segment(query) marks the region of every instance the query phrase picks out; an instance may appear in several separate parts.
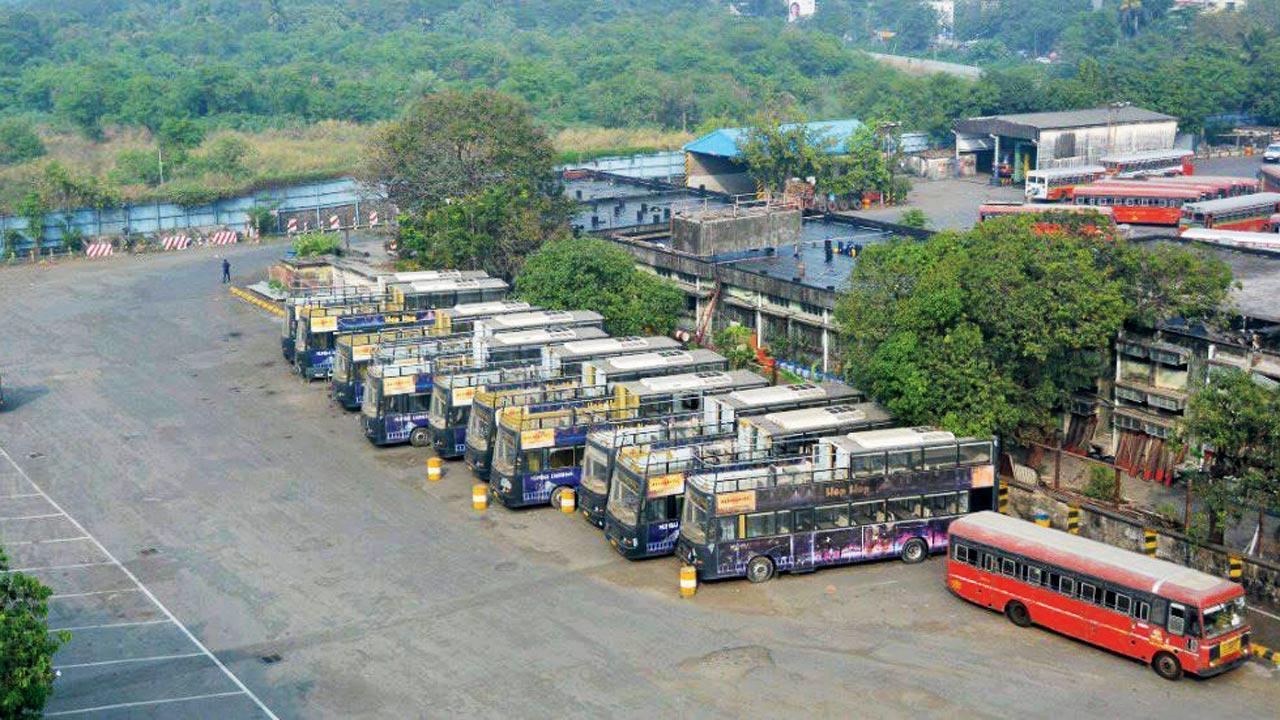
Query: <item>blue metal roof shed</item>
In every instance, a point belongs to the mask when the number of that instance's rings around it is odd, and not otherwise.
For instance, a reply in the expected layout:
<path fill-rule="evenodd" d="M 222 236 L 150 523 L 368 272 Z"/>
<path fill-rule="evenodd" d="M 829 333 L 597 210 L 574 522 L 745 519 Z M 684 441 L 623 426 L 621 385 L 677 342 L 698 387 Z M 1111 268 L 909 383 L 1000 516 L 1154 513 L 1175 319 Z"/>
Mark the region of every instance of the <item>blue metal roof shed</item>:
<path fill-rule="evenodd" d="M 747 135 L 748 128 L 722 128 L 714 131 L 684 145 L 683 149 L 688 152 L 725 158 L 737 158 L 740 153 L 738 142 Z M 836 141 L 831 150 L 833 154 L 844 153 L 849 136 L 856 130 L 863 127 L 863 123 L 855 119 L 783 124 L 782 129 L 787 130 L 806 125 L 820 138 L 829 138 Z"/>

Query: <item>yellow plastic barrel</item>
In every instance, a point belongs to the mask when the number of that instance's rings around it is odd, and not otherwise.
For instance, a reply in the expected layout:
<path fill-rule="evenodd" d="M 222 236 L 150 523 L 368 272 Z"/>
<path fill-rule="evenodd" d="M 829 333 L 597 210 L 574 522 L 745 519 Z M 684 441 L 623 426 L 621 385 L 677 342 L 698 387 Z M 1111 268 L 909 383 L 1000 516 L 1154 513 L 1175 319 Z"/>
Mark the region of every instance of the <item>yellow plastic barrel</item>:
<path fill-rule="evenodd" d="M 472 499 L 473 510 L 481 511 L 487 509 L 488 501 L 488 485 L 481 483 L 473 484 Z"/>
<path fill-rule="evenodd" d="M 680 596 L 685 598 L 692 597 L 696 594 L 697 588 L 697 573 L 694 565 L 681 565 L 679 579 L 679 590 Z"/>
<path fill-rule="evenodd" d="M 570 488 L 566 488 L 562 490 L 560 498 L 560 509 L 562 513 L 574 513 L 576 506 L 576 494 L 574 489 Z"/>

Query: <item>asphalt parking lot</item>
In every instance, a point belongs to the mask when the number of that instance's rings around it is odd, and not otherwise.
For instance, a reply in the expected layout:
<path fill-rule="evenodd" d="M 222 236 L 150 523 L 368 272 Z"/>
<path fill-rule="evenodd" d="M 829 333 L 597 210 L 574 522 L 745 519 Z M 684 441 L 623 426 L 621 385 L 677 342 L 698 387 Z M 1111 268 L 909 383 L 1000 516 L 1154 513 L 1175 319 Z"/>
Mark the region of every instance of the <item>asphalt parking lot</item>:
<path fill-rule="evenodd" d="M 1275 716 L 1280 674 L 1254 663 L 1210 681 L 1163 682 L 1146 667 L 1041 630 L 1023 630 L 945 593 L 940 560 L 911 567 L 891 562 L 781 578 L 762 586 L 729 581 L 705 585 L 692 601 L 676 597 L 677 567 L 670 559 L 631 564 L 619 558 L 580 517 L 551 511 L 470 510 L 470 478 L 460 464 L 448 464 L 443 481 L 426 486 L 423 452 L 408 448 L 375 449 L 359 433 L 356 419 L 330 403 L 321 384 L 306 385 L 288 372 L 280 357 L 277 325 L 264 311 L 233 298 L 217 281 L 219 259 L 207 248 L 169 255 L 0 269 L 0 294 L 5 300 L 0 365 L 10 406 L 0 414 L 0 540 L 16 561 L 54 586 L 50 626 L 72 628 L 73 639 L 54 659 L 62 670 L 49 712 L 126 717 L 500 717 L 805 716 L 1130 717 Z M 279 246 L 230 250 L 236 282 L 257 281 Z"/>

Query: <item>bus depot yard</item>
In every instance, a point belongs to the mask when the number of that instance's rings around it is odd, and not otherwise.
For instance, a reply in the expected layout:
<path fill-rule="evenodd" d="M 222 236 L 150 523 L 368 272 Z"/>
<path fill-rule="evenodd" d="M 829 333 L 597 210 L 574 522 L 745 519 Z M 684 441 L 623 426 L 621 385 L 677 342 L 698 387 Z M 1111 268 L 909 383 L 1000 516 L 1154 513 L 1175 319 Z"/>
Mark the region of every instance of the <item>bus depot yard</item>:
<path fill-rule="evenodd" d="M 541 510 L 472 509 L 474 479 L 462 461 L 446 461 L 440 481 L 427 482 L 428 451 L 409 445 L 373 447 L 355 415 L 329 398 L 328 383 L 304 383 L 282 359 L 278 319 L 217 285 L 217 257 L 194 253 L 4 269 L 6 341 L 0 347 L 7 405 L 0 417 L 0 534 L 14 561 L 52 586 L 51 627 L 72 629 L 47 714 L 156 717 L 640 716 L 656 712 L 716 717 L 746 714 L 895 717 L 927 713 L 1000 717 L 1062 714 L 1272 717 L 1277 703 L 1276 671 L 1254 662 L 1208 681 L 1161 682 L 1142 664 L 1041 628 L 1024 629 L 947 591 L 946 557 L 910 564 L 891 559 L 750 583 L 740 580 L 703 583 L 692 601 L 679 598 L 676 559 L 628 562 L 580 515 Z M 227 249 L 237 285 L 257 281 L 280 255 L 277 247 Z M 1021 578 L 1050 559 L 997 551 L 991 536 L 966 535 L 1002 569 L 1006 558 Z M 1255 643 L 1280 645 L 1274 609 L 1249 611 Z M 1100 611 L 1123 578 L 1096 579 Z M 864 412 L 865 427 L 884 426 Z"/>

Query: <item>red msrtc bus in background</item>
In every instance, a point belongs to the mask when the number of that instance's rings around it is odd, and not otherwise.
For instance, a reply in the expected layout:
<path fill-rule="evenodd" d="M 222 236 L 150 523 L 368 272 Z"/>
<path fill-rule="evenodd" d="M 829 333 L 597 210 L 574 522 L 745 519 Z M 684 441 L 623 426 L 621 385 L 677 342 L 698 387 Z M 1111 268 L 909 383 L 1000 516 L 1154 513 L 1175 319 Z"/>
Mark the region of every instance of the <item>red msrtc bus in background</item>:
<path fill-rule="evenodd" d="M 1026 176 L 1024 194 L 1027 201 L 1055 202 L 1068 198 L 1073 187 L 1095 181 L 1105 176 L 1105 169 L 1101 166 L 1082 166 L 1069 168 L 1054 168 L 1029 171 Z"/>
<path fill-rule="evenodd" d="M 1201 228 L 1189 228 L 1180 232 L 1181 240 L 1192 242 L 1196 242 L 1256 252 L 1280 254 L 1280 235 L 1275 232 L 1254 232 Z"/>
<path fill-rule="evenodd" d="M 1033 223 L 1034 229 L 1039 232 L 1053 232 L 1061 230 L 1061 226 L 1053 221 L 1051 216 L 1058 213 L 1090 215 L 1096 217 L 1096 222 L 1090 224 L 1087 228 L 1096 233 L 1115 236 L 1116 228 L 1114 214 L 1110 208 L 1069 205 L 1007 203 L 1003 202 L 988 202 L 979 206 L 979 223 L 998 217 L 1021 215 L 1037 216 L 1038 220 Z"/>
<path fill-rule="evenodd" d="M 1270 225 L 1272 216 L 1280 212 L 1280 193 L 1267 192 L 1234 197 L 1184 204 L 1179 224 L 1181 230 L 1192 228 L 1209 228 L 1227 230 L 1254 231 L 1263 231 Z"/>
<path fill-rule="evenodd" d="M 1231 197 L 1261 192 L 1261 182 L 1255 178 L 1227 176 L 1192 175 L 1194 176 L 1174 176 L 1157 179 L 1159 183 L 1175 185 L 1195 184 L 1215 186 L 1221 188 L 1221 197 Z"/>
<path fill-rule="evenodd" d="M 1202 191 L 1196 188 L 1184 188 L 1161 186 L 1148 186 L 1144 183 L 1111 184 L 1104 182 L 1094 185 L 1079 186 L 1073 190 L 1073 201 L 1075 205 L 1098 209 L 1109 208 L 1113 211 L 1115 221 L 1121 223 L 1175 226 L 1180 222 L 1182 207 L 1186 203 L 1194 203 L 1203 197 Z"/>
<path fill-rule="evenodd" d="M 1280 166 L 1273 167 L 1269 166 L 1264 166 L 1259 169 L 1258 178 L 1261 184 L 1261 191 L 1266 192 L 1280 192 Z"/>
<path fill-rule="evenodd" d="M 959 597 L 1005 614 L 1012 623 L 1024 627 L 1035 624 L 1149 664 L 1162 677 L 1175 681 L 1185 672 L 1203 676 L 1216 675 L 1236 667 L 1249 659 L 1249 627 L 1246 622 L 1245 594 L 1241 585 L 1196 570 L 986 510 L 956 519 L 949 527 L 948 588 Z"/>
<path fill-rule="evenodd" d="M 1187 150 L 1170 149 L 1103 156 L 1100 161 L 1107 175 L 1119 178 L 1133 178 L 1153 176 L 1194 175 L 1193 151 Z"/>

